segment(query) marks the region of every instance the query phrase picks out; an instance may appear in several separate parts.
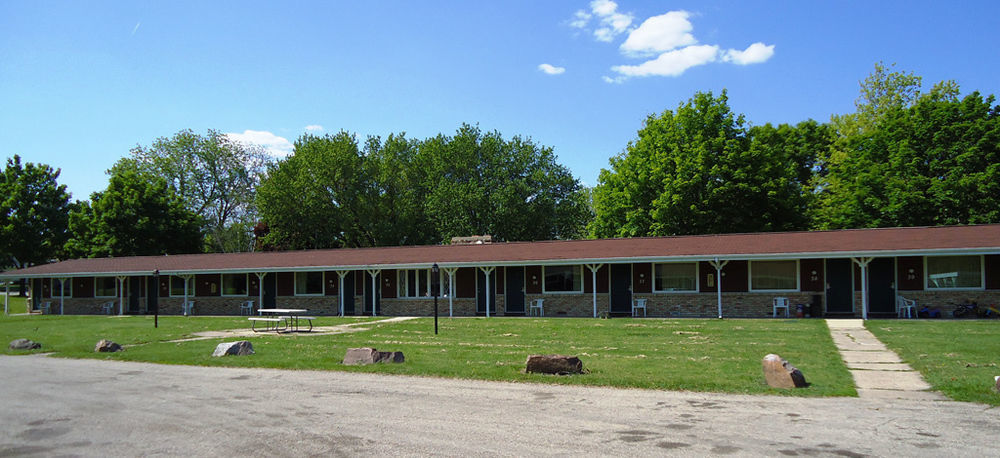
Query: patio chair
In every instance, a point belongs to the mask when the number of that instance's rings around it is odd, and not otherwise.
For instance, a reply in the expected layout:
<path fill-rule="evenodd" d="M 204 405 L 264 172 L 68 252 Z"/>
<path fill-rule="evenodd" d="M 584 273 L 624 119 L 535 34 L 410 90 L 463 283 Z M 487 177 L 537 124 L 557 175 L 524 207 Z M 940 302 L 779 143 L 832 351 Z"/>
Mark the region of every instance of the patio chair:
<path fill-rule="evenodd" d="M 789 317 L 789 299 L 786 297 L 775 297 L 773 300 L 773 317 L 777 317 L 779 309 L 783 309 L 785 318 Z"/>
<path fill-rule="evenodd" d="M 254 309 L 254 300 L 248 300 L 243 302 L 240 309 L 241 315 L 245 315 L 252 316 Z"/>
<path fill-rule="evenodd" d="M 102 313 L 109 315 L 113 314 L 114 305 L 115 307 L 115 302 L 113 301 L 108 301 L 101 305 Z"/>
<path fill-rule="evenodd" d="M 916 318 L 917 314 L 917 305 L 916 300 L 908 299 L 901 296 L 897 296 L 897 317 L 902 318 Z"/>
<path fill-rule="evenodd" d="M 189 300 L 183 303 L 182 304 L 182 312 L 184 316 L 188 316 L 193 315 L 193 308 L 195 304 L 195 300 Z"/>
<path fill-rule="evenodd" d="M 646 307 L 647 299 L 643 298 L 635 300 L 632 306 L 632 317 L 638 317 L 638 310 L 641 309 L 644 317 L 646 317 Z"/>
<path fill-rule="evenodd" d="M 539 316 L 544 316 L 544 310 L 543 306 L 544 302 L 544 299 L 535 299 L 530 303 L 529 308 L 529 317 L 536 314 Z"/>
<path fill-rule="evenodd" d="M 51 313 L 50 308 L 51 310 L 51 302 L 46 301 L 48 302 L 42 302 L 39 307 L 40 313 L 43 314 L 49 314 Z"/>

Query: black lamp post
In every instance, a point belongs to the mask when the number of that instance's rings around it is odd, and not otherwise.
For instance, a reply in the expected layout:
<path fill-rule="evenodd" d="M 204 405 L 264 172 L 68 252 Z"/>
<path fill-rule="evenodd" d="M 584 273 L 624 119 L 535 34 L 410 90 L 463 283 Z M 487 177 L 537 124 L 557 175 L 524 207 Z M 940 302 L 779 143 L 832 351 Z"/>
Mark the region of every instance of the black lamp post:
<path fill-rule="evenodd" d="M 431 291 L 434 298 L 434 330 L 436 336 L 438 333 L 438 297 L 440 293 L 440 269 L 437 263 L 434 263 L 431 270 L 432 277 L 431 284 Z"/>

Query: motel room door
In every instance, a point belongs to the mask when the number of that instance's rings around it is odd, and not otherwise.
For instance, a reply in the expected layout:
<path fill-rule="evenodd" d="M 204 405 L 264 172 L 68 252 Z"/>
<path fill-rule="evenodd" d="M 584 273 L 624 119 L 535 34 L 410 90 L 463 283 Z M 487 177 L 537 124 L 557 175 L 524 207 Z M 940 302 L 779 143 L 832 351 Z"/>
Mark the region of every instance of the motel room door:
<path fill-rule="evenodd" d="M 617 315 L 631 315 L 632 289 L 632 264 L 610 264 L 610 313 Z"/>
<path fill-rule="evenodd" d="M 144 297 L 144 277 L 137 276 L 135 277 L 130 277 L 127 282 L 127 314 L 137 314 L 144 313 L 143 307 Z"/>
<path fill-rule="evenodd" d="M 344 312 L 344 316 L 355 315 L 355 305 L 354 301 L 355 291 L 355 271 L 351 271 L 344 277 L 343 284 L 343 289 L 339 293 L 343 296 Z"/>
<path fill-rule="evenodd" d="M 885 258 L 876 258 L 869 263 L 868 270 L 868 281 L 869 317 L 891 318 L 896 316 L 895 305 L 895 265 L 894 258 L 889 257 Z"/>
<path fill-rule="evenodd" d="M 853 272 L 852 261 L 849 259 L 826 259 L 826 266 L 827 281 L 826 302 L 826 315 L 853 315 L 854 311 L 854 301 Z"/>
<path fill-rule="evenodd" d="M 494 316 L 497 310 L 496 303 L 496 270 L 490 271 L 490 291 L 486 292 L 486 277 L 482 270 L 477 268 L 476 270 L 477 280 L 477 315 L 486 315 L 486 302 L 487 292 L 490 296 L 490 316 Z M 523 313 L 523 305 L 522 310 Z"/>
<path fill-rule="evenodd" d="M 505 315 L 524 315 L 525 311 L 524 295 L 525 291 L 524 278 L 524 267 L 507 267 L 505 275 L 506 284 L 505 293 Z"/>
<path fill-rule="evenodd" d="M 381 304 L 381 298 L 379 292 L 381 291 L 375 291 L 373 295 L 372 286 L 371 275 L 365 272 L 364 285 L 364 313 L 367 317 L 372 315 L 372 300 L 374 299 L 376 310 L 376 315 L 382 315 Z M 381 285 L 382 275 L 380 272 L 376 277 L 376 286 Z"/>

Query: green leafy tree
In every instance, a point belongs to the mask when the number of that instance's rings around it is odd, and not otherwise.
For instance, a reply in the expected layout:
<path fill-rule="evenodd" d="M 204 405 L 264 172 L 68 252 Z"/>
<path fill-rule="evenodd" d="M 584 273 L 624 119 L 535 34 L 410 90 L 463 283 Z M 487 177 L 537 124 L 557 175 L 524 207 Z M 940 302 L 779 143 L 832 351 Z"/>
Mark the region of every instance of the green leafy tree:
<path fill-rule="evenodd" d="M 649 116 L 635 141 L 631 142 L 623 153 L 611 159 L 611 169 L 602 170 L 592 196 L 596 215 L 589 228 L 594 237 L 622 237 L 770 231 L 803 229 L 808 226 L 807 212 L 810 200 L 809 179 L 818 150 L 828 146 L 829 134 L 825 128 L 809 120 L 795 127 L 783 125 L 776 128 L 769 125 L 748 129 L 744 116 L 733 113 L 728 104 L 727 94 L 724 90 L 718 98 L 709 93 L 698 93 L 674 111 L 666 110 L 662 114 Z"/>
<path fill-rule="evenodd" d="M 95 257 L 175 254 L 200 252 L 203 244 L 198 215 L 187 209 L 182 198 L 173 192 L 162 177 L 145 175 L 131 169 L 118 169 L 112 173 L 106 190 L 92 194 L 90 202 L 77 203 L 70 217 L 70 229 L 73 235 L 66 246 L 67 250 L 81 256 Z"/>
<path fill-rule="evenodd" d="M 591 216 L 585 190 L 567 168 L 558 164 L 552 148 L 538 145 L 531 140 L 516 136 L 508 140 L 496 131 L 484 133 L 478 127 L 465 124 L 451 137 L 439 135 L 420 143 L 419 163 L 425 195 L 423 211 L 443 241 L 455 236 L 488 234 L 502 241 L 573 238 L 581 236 Z"/>
<path fill-rule="evenodd" d="M 68 236 L 69 195 L 65 186 L 56 182 L 61 171 L 44 164 L 22 163 L 20 157 L 16 155 L 7 160 L 7 164 L 0 177 L 0 265 L 21 267 L 27 264 L 41 264 L 58 257 Z"/>
<path fill-rule="evenodd" d="M 201 216 L 205 235 L 205 250 L 211 252 L 251 251 L 253 247 L 252 227 L 258 218 L 254 197 L 259 182 L 271 159 L 262 147 L 234 142 L 218 131 L 210 130 L 203 136 L 190 130 L 181 130 L 171 137 L 159 137 L 149 147 L 137 146 L 130 151 L 130 155 L 117 163 L 112 170 L 133 169 L 143 174 L 163 177 L 171 189 L 183 199 L 188 209 Z"/>

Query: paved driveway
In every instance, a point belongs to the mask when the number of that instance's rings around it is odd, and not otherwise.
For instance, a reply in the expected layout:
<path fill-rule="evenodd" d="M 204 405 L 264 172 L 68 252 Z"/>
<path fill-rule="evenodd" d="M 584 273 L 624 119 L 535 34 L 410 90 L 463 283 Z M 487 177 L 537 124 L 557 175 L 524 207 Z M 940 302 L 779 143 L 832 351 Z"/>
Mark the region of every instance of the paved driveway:
<path fill-rule="evenodd" d="M 109 455 L 231 456 L 374 455 L 520 456 L 535 455 L 689 455 L 964 456 L 1000 456 L 1000 412 L 983 406 L 958 402 L 830 399 L 726 395 L 502 383 L 329 372 L 190 367 L 86 360 L 68 360 L 38 356 L 0 356 L 0 456 Z"/>

